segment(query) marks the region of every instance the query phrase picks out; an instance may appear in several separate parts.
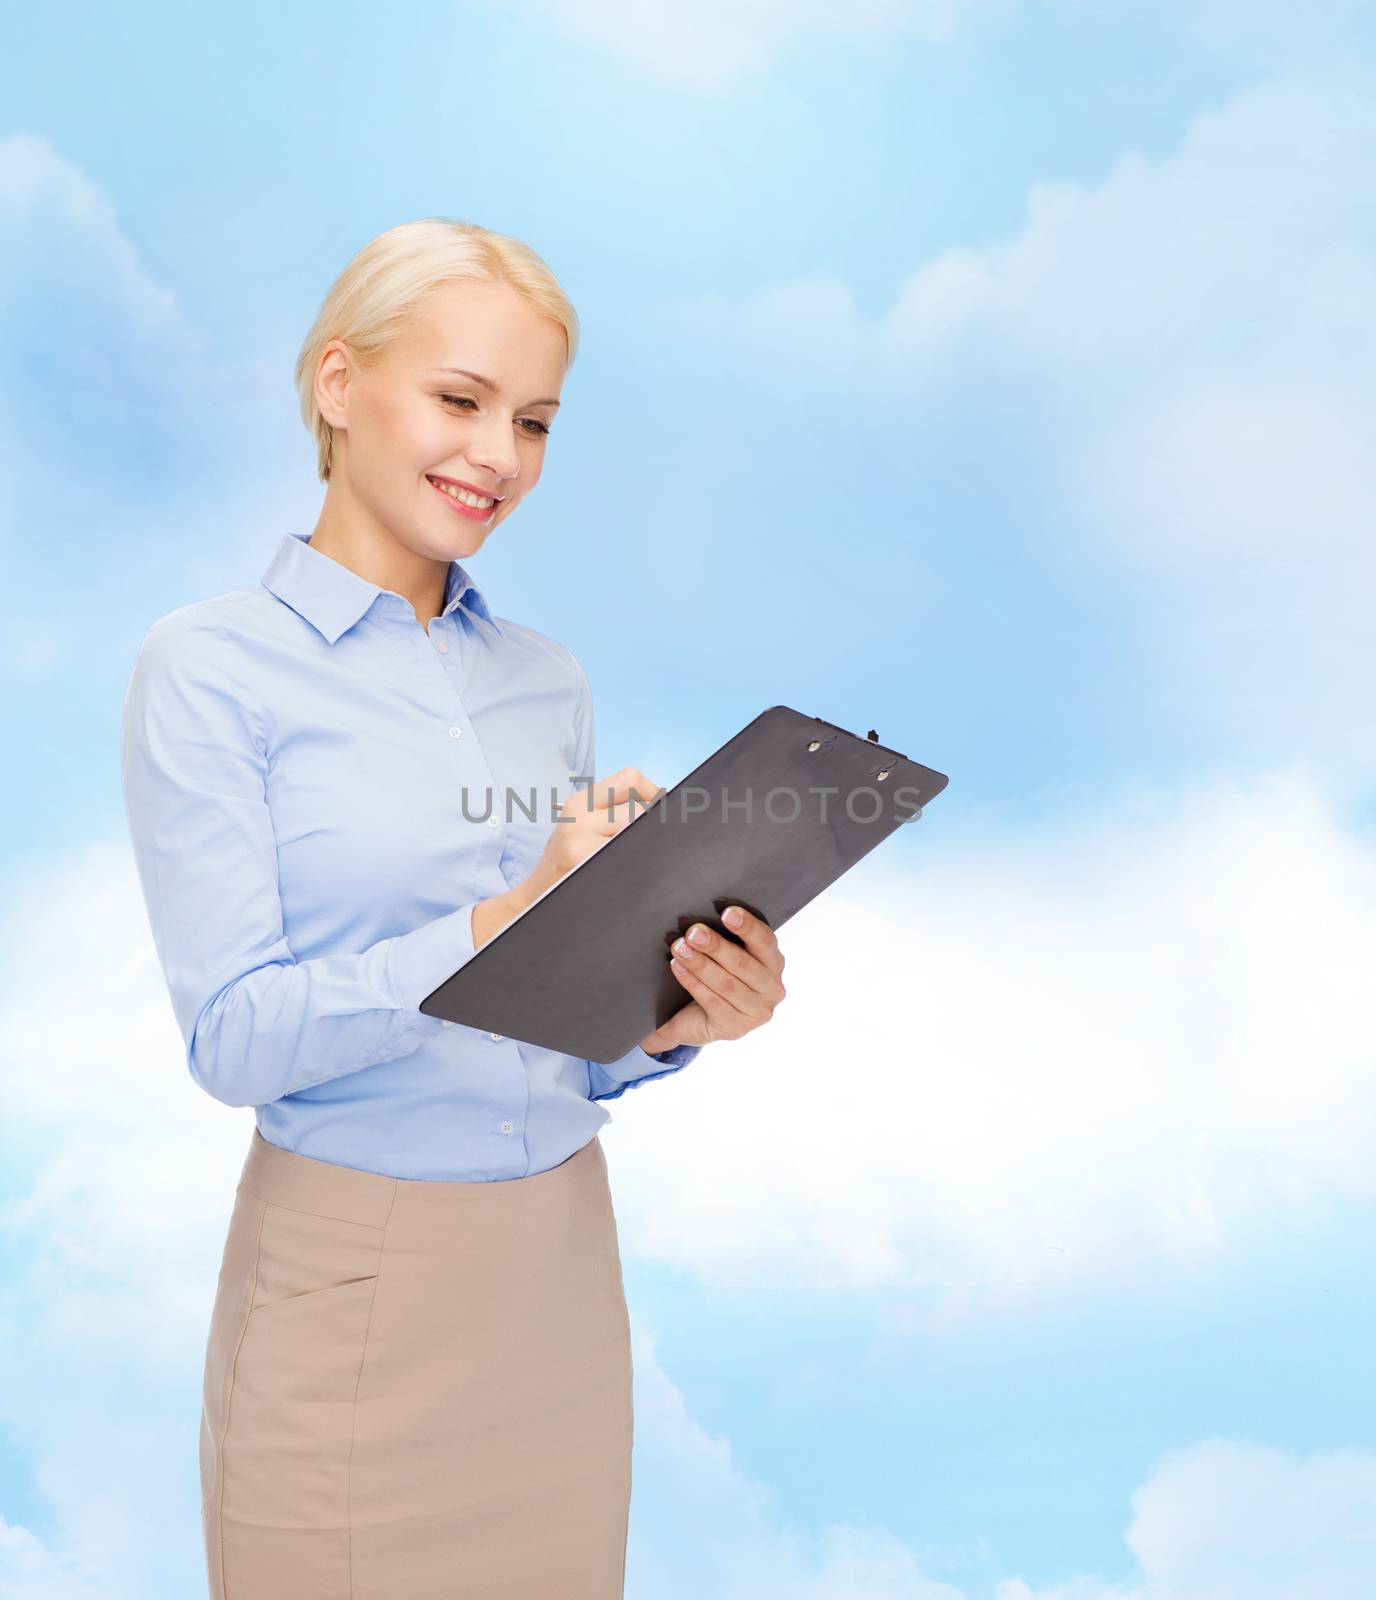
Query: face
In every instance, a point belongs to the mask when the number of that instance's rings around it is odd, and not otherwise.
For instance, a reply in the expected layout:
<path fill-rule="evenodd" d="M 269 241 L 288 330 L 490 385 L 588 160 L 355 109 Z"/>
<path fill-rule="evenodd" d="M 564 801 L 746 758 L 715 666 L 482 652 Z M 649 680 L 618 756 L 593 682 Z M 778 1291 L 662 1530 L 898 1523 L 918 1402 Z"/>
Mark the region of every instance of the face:
<path fill-rule="evenodd" d="M 365 367 L 339 342 L 326 346 L 316 382 L 322 413 L 335 429 L 328 494 L 342 491 L 355 508 L 418 555 L 444 562 L 474 554 L 538 482 L 565 372 L 566 338 L 562 325 L 531 308 L 509 285 L 464 282 L 442 285 L 376 359 Z M 463 504 L 435 482 L 467 487 L 483 504 Z"/>

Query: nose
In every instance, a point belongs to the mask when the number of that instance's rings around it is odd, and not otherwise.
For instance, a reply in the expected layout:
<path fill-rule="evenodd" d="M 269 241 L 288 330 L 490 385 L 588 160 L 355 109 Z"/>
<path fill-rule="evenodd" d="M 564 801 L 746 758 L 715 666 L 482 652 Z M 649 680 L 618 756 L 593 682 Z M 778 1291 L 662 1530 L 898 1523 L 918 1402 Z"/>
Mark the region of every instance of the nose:
<path fill-rule="evenodd" d="M 513 422 L 494 414 L 489 418 L 485 418 L 471 435 L 466 454 L 476 473 L 480 471 L 488 478 L 500 480 L 503 494 L 507 492 L 507 480 L 514 478 L 519 468 L 519 458 L 512 432 Z"/>

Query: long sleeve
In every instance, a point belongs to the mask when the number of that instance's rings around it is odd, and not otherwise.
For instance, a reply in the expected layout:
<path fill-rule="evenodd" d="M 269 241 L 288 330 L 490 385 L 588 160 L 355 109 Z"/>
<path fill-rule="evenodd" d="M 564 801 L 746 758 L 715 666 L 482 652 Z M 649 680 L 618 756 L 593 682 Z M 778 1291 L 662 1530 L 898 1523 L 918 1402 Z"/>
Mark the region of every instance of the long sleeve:
<path fill-rule="evenodd" d="M 470 901 L 400 936 L 385 938 L 356 953 L 333 953 L 298 961 L 285 936 L 273 825 L 267 801 L 267 750 L 261 713 L 234 676 L 230 641 L 220 624 L 185 617 L 185 611 L 155 623 L 141 645 L 125 696 L 121 737 L 122 779 L 127 818 L 151 929 L 195 1083 L 229 1106 L 261 1106 L 316 1084 L 403 1056 L 445 1025 L 418 1010 L 420 1001 L 474 952 Z"/>
<path fill-rule="evenodd" d="M 622 1058 L 606 1065 L 589 1061 L 590 1100 L 605 1100 L 618 1097 L 628 1088 L 674 1073 L 691 1062 L 700 1053 L 702 1046 L 678 1045 L 664 1052 L 649 1054 L 637 1045 Z"/>
<path fill-rule="evenodd" d="M 654 1054 L 646 1053 L 638 1043 L 621 1058 L 606 1064 L 588 1061 L 591 1100 L 605 1100 L 618 1097 L 629 1088 L 677 1072 L 697 1057 L 703 1047 L 694 1045 L 677 1045 L 666 1051 Z M 570 776 L 579 780 L 582 786 L 574 793 L 586 793 L 586 782 L 595 778 L 595 741 L 592 696 L 586 674 L 577 661 L 580 690 L 576 715 L 575 772 Z M 684 1004 L 689 1003 L 685 990 Z"/>

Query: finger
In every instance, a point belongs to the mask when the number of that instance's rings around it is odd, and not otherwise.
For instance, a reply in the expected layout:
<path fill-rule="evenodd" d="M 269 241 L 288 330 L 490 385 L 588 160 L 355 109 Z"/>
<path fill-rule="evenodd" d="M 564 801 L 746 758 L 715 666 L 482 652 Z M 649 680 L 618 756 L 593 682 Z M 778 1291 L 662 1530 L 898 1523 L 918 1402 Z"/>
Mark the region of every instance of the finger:
<path fill-rule="evenodd" d="M 578 815 L 592 815 L 596 820 L 594 824 L 608 834 L 619 831 L 640 813 L 649 809 L 665 791 L 638 769 L 626 768 L 590 784 L 580 781 L 575 791 L 561 804 L 560 811 Z"/>
<path fill-rule="evenodd" d="M 582 803 L 571 797 L 559 807 L 559 817 L 565 824 L 574 823 L 582 830 L 599 836 L 599 847 L 626 826 L 630 818 L 613 812 L 609 815 L 605 804 L 599 807 L 585 799 Z"/>
<path fill-rule="evenodd" d="M 781 973 L 784 966 L 784 959 L 778 945 L 777 935 L 767 922 L 740 906 L 723 908 L 738 911 L 744 921 L 734 928 L 722 918 L 724 924 L 736 938 L 743 940 L 747 949 L 768 968 L 776 973 Z M 730 939 L 719 941 L 735 949 Z"/>
<path fill-rule="evenodd" d="M 721 965 L 699 954 L 685 961 L 675 953 L 671 966 L 682 982 L 684 975 L 690 974 L 702 988 L 689 990 L 708 1009 L 705 993 L 717 997 L 729 1010 L 723 1016 L 732 1012 L 752 1026 L 771 1017 L 774 1003 L 772 996 L 755 989 Z"/>
<path fill-rule="evenodd" d="M 711 942 L 708 946 L 700 946 L 684 937 L 674 942 L 671 953 L 696 972 L 707 975 L 713 966 L 758 995 L 771 1007 L 784 997 L 782 980 L 748 952 L 708 931 Z M 702 924 L 694 924 L 693 928 L 701 928 Z"/>
<path fill-rule="evenodd" d="M 744 983 L 767 997 L 774 1003 L 783 998 L 782 974 L 783 962 L 781 952 L 773 965 L 768 965 L 752 952 L 699 923 L 693 923 L 682 938 L 694 957 L 704 956 L 722 966 Z M 679 953 L 679 941 L 674 942 L 675 953 Z M 705 943 L 697 942 L 705 933 Z M 777 941 L 772 947 L 777 953 Z"/>
<path fill-rule="evenodd" d="M 646 809 L 666 791 L 638 769 L 629 766 L 593 783 L 591 793 L 592 804 L 597 808 L 605 811 L 609 804 L 618 805 L 623 802 Z"/>
<path fill-rule="evenodd" d="M 593 787 L 614 789 L 618 795 L 625 795 L 633 790 L 646 799 L 653 794 L 664 793 L 663 789 L 651 779 L 640 769 L 633 767 L 628 767 L 619 770 L 598 781 Z"/>
<path fill-rule="evenodd" d="M 671 960 L 670 968 L 677 981 L 684 987 L 705 1015 L 713 1035 L 719 1038 L 736 1038 L 749 1031 L 755 1024 L 755 1020 L 743 1014 L 727 999 L 682 963 Z"/>

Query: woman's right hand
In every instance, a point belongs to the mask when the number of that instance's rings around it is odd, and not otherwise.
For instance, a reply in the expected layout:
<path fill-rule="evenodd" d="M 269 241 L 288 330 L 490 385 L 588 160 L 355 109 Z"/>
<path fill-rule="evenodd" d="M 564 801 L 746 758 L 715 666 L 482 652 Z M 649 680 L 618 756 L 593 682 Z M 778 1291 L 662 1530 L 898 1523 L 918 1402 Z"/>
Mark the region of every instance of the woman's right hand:
<path fill-rule="evenodd" d="M 554 822 L 542 854 L 529 876 L 503 893 L 475 904 L 471 923 L 475 949 L 480 948 L 525 910 L 531 903 L 620 831 L 664 792 L 638 769 L 625 768 L 587 786 L 582 784 L 559 808 L 557 815 L 570 819 Z"/>
<path fill-rule="evenodd" d="M 559 807 L 558 817 L 538 861 L 527 881 L 539 895 L 585 860 L 665 792 L 637 768 L 624 768 L 589 785 L 583 784 Z"/>

